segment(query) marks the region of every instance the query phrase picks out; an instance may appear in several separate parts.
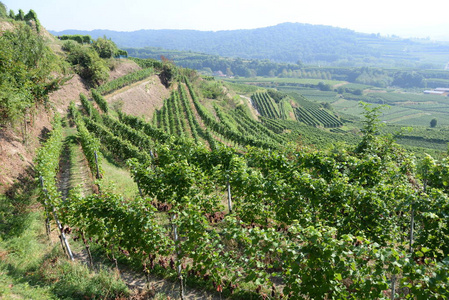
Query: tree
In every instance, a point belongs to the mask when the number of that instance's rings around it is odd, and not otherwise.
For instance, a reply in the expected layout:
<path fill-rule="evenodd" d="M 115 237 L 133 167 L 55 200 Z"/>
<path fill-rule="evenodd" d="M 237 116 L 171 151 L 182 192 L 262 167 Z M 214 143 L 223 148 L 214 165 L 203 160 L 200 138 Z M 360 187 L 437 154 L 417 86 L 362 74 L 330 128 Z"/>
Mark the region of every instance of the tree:
<path fill-rule="evenodd" d="M 435 128 L 437 124 L 437 120 L 438 119 L 434 118 L 430 121 L 430 126 L 431 128 Z"/>
<path fill-rule="evenodd" d="M 99 38 L 95 41 L 94 41 L 92 45 L 96 52 L 98 53 L 101 58 L 110 58 L 116 55 L 118 49 L 115 43 L 111 40 L 105 37 L 103 38 Z"/>
<path fill-rule="evenodd" d="M 101 59 L 97 51 L 95 51 L 92 47 L 80 45 L 80 44 L 70 40 L 67 40 L 63 46 L 63 50 L 68 52 L 67 59 L 74 67 L 75 72 L 88 81 L 90 85 L 94 87 L 97 86 L 108 79 L 109 75 L 109 69 L 105 61 Z"/>
<path fill-rule="evenodd" d="M 370 153 L 377 150 L 378 144 L 379 127 L 383 125 L 380 121 L 381 110 L 385 107 L 382 105 L 372 108 L 370 104 L 360 102 L 360 104 L 364 110 L 364 120 L 361 122 L 364 124 L 361 130 L 363 135 L 362 140 L 358 145 L 355 150 L 356 153 Z"/>
<path fill-rule="evenodd" d="M 24 21 L 25 19 L 25 15 L 23 11 L 24 10 L 19 9 L 19 12 L 15 17 L 17 21 Z"/>
<path fill-rule="evenodd" d="M 48 99 L 48 94 L 58 88 L 58 79 L 51 75 L 57 68 L 58 59 L 46 45 L 44 40 L 25 24 L 21 23 L 16 26 L 14 30 L 5 32 L 0 37 L 0 79 L 0 119 L 0 123 L 6 123 L 12 121 L 25 115 L 35 102 L 40 102 L 45 103 Z"/>
<path fill-rule="evenodd" d="M 318 89 L 321 91 L 331 91 L 332 89 L 330 85 L 328 84 L 323 83 L 325 82 L 320 81 L 318 84 Z"/>
<path fill-rule="evenodd" d="M 0 18 L 4 18 L 7 17 L 7 9 L 5 5 L 1 2 L 0 3 Z"/>
<path fill-rule="evenodd" d="M 341 86 L 337 88 L 338 95 L 339 94 L 341 94 L 341 96 L 344 92 L 345 94 L 345 88 Z"/>

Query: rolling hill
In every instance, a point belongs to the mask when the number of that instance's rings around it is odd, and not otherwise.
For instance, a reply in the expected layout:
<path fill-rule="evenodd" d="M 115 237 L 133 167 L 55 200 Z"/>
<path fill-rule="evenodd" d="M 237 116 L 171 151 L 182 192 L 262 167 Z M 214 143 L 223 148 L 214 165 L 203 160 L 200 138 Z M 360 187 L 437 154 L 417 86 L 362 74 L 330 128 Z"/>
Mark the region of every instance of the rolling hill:
<path fill-rule="evenodd" d="M 274 26 L 255 29 L 219 31 L 175 30 L 141 30 L 130 32 L 124 32 L 105 30 L 82 31 L 78 30 L 52 31 L 53 35 L 76 34 L 90 35 L 94 38 L 106 36 L 114 41 L 120 47 L 136 48 L 153 47 L 200 52 L 228 57 L 238 57 L 249 59 L 267 59 L 278 62 L 295 63 L 299 61 L 308 64 L 337 65 L 394 65 L 399 63 L 404 65 L 435 64 L 435 68 L 443 68 L 446 64 L 449 51 L 449 43 L 420 40 L 402 39 L 398 37 L 383 37 L 376 34 L 359 33 L 352 30 L 328 26 L 297 23 L 284 23 Z"/>

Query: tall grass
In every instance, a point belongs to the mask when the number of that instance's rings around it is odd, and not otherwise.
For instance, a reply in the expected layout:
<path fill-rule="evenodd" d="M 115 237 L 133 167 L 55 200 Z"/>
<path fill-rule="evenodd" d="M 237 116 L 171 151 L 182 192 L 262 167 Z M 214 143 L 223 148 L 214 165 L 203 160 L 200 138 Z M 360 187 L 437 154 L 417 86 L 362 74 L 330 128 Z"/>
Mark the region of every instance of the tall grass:
<path fill-rule="evenodd" d="M 56 234 L 52 234 L 52 241 L 49 240 L 45 232 L 44 214 L 39 204 L 35 200 L 34 189 L 30 193 L 10 196 L 0 195 L 0 299 L 112 299 L 129 296 L 129 292 L 124 282 L 114 273 L 104 269 L 94 273 L 81 263 L 68 261 L 62 251 Z"/>

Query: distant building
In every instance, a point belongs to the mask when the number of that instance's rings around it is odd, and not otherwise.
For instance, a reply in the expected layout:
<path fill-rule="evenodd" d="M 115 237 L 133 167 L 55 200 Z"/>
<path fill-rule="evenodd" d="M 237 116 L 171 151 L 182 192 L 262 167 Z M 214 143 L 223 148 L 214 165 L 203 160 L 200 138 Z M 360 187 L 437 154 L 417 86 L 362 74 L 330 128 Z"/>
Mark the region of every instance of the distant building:
<path fill-rule="evenodd" d="M 213 76 L 220 77 L 226 77 L 225 73 L 224 75 L 222 71 L 215 71 L 214 73 L 213 71 Z"/>
<path fill-rule="evenodd" d="M 445 93 L 449 93 L 449 88 L 436 88 L 435 91 L 440 91 Z"/>
<path fill-rule="evenodd" d="M 428 94 L 441 95 L 445 94 L 445 92 L 443 91 L 430 90 L 426 90 L 425 89 L 424 94 Z"/>

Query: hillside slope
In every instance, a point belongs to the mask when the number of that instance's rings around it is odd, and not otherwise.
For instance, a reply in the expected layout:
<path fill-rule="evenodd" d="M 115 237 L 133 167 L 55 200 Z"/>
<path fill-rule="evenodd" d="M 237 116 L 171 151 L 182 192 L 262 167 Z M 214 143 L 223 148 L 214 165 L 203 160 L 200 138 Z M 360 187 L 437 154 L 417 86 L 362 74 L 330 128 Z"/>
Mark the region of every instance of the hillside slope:
<path fill-rule="evenodd" d="M 46 135 L 51 129 L 51 120 L 53 116 L 53 111 L 49 110 L 42 106 L 38 106 L 34 115 L 27 120 L 28 125 L 25 133 L 20 127 L 6 127 L 0 128 L 0 193 L 15 191 L 16 187 L 31 179 L 33 175 L 33 161 L 36 149 L 40 147 L 41 140 L 45 139 Z M 66 115 L 68 106 L 71 101 L 79 102 L 79 93 L 89 94 L 89 89 L 85 81 L 79 75 L 74 74 L 72 78 L 69 80 L 58 90 L 49 95 L 49 101 L 56 112 L 62 115 Z M 124 75 L 139 68 L 133 61 L 127 61 L 123 63 L 118 63 L 115 70 L 111 72 L 111 80 L 119 75 Z M 129 89 L 130 92 L 134 89 Z"/>
<path fill-rule="evenodd" d="M 305 63 L 333 64 L 345 61 L 369 64 L 370 60 L 375 59 L 378 66 L 381 61 L 420 61 L 424 53 L 449 53 L 449 43 L 430 43 L 423 40 L 417 41 L 395 38 L 387 38 L 372 34 L 357 33 L 351 30 L 328 26 L 293 23 L 285 23 L 274 26 L 249 30 L 211 31 L 179 30 L 142 30 L 130 32 L 122 32 L 106 30 L 81 31 L 77 30 L 69 30 L 58 32 L 52 31 L 54 35 L 73 34 L 89 34 L 94 38 L 106 35 L 114 41 L 121 47 L 161 47 L 166 49 L 187 50 L 223 56 L 259 59 L 269 59 L 274 61 L 295 63 L 299 60 Z"/>

